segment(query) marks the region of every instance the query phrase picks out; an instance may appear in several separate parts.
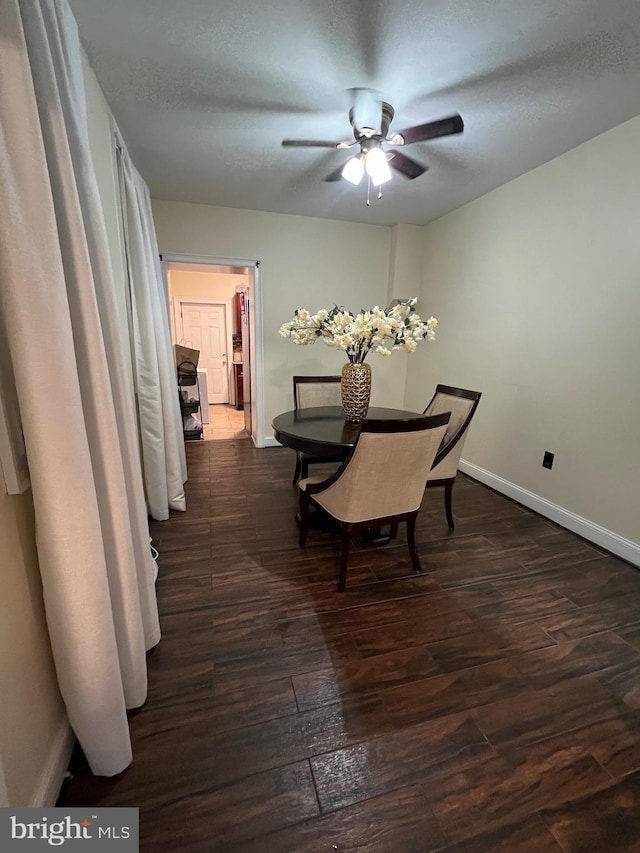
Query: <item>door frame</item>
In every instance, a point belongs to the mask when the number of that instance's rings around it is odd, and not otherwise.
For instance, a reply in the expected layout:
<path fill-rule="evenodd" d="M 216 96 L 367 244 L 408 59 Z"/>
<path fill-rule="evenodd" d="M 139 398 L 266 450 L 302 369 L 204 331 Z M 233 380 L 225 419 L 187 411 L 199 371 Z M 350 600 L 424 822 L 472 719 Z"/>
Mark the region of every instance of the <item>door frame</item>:
<path fill-rule="evenodd" d="M 225 257 L 163 252 L 160 256 L 164 270 L 165 291 L 168 299 L 168 284 L 167 267 L 168 263 L 185 263 L 244 268 L 250 268 L 252 272 L 253 298 L 250 302 L 250 313 L 249 320 L 253 325 L 254 334 L 250 338 L 250 375 L 252 394 L 252 441 L 257 448 L 265 448 L 264 405 L 264 369 L 263 304 L 261 278 L 261 261 L 254 259 L 242 259 Z"/>
<path fill-rule="evenodd" d="M 232 381 L 233 375 L 233 349 L 233 341 L 231 328 L 233 319 L 233 299 L 184 297 L 177 297 L 173 300 L 174 320 L 177 338 L 178 330 L 183 331 L 182 320 L 182 306 L 203 304 L 223 306 L 225 310 L 225 325 L 226 329 L 225 344 L 227 352 L 227 362 L 228 400 L 229 404 L 235 404 L 235 386 Z"/>

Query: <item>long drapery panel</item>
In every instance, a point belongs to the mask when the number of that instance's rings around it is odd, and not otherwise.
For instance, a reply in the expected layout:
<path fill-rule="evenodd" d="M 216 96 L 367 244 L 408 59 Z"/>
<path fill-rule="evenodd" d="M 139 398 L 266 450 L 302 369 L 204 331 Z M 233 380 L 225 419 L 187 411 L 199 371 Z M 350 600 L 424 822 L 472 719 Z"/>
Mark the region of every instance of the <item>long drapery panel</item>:
<path fill-rule="evenodd" d="M 182 422 L 178 399 L 175 367 L 173 359 L 166 297 L 153 221 L 148 188 L 131 161 L 119 133 L 115 129 L 115 136 L 119 168 L 122 215 L 130 294 L 133 360 L 146 495 L 150 514 L 155 520 L 167 520 L 170 509 L 184 511 L 186 507 L 183 485 L 187 478 L 187 474 Z"/>
<path fill-rule="evenodd" d="M 0 303 L 11 359 L 33 490 L 39 558 L 47 620 L 58 680 L 72 726 L 95 774 L 112 775 L 122 771 L 132 759 L 126 709 L 140 706 L 147 699 L 146 651 L 160 639 L 134 404 L 126 376 L 106 241 L 105 229 L 89 148 L 80 49 L 76 25 L 66 0 L 4 0 L 0 7 L 0 29 L 3 35 L 0 76 Z"/>

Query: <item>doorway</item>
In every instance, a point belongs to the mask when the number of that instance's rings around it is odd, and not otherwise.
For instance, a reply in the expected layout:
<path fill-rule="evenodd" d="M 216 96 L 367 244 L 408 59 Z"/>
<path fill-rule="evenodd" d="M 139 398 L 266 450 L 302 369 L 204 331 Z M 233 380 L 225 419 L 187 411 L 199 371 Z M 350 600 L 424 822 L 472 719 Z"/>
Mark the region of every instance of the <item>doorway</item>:
<path fill-rule="evenodd" d="M 208 399 L 204 407 L 210 416 L 203 412 L 204 439 L 237 438 L 242 434 L 250 436 L 257 447 L 263 447 L 262 406 L 261 319 L 259 277 L 259 263 L 255 261 L 235 261 L 180 255 L 163 255 L 171 327 L 172 341 L 201 350 L 198 371 L 204 382 Z"/>

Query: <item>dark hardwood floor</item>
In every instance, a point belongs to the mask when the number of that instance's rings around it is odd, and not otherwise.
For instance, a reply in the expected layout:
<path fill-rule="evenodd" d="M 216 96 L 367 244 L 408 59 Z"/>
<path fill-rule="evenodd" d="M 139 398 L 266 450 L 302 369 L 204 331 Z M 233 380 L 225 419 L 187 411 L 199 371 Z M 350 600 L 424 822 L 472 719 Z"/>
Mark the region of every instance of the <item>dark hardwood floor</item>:
<path fill-rule="evenodd" d="M 455 534 L 448 533 L 440 490 L 426 492 L 416 535 L 425 574 L 413 576 L 402 527 L 395 545 L 374 549 L 355 537 L 346 593 L 335 592 L 339 541 L 333 529 L 311 530 L 306 548 L 297 547 L 293 452 L 282 449 L 256 451 L 249 440 L 188 443 L 188 511 L 151 527 L 160 555 L 158 593 L 164 639 L 149 656 L 149 695 L 147 705 L 130 716 L 134 764 L 114 779 L 94 779 L 78 755 L 62 801 L 67 805 L 139 806 L 142 851 L 251 851 L 271 853 L 359 850 L 369 853 L 607 851 L 640 851 L 640 574 L 634 568 L 460 474 L 454 492 Z"/>

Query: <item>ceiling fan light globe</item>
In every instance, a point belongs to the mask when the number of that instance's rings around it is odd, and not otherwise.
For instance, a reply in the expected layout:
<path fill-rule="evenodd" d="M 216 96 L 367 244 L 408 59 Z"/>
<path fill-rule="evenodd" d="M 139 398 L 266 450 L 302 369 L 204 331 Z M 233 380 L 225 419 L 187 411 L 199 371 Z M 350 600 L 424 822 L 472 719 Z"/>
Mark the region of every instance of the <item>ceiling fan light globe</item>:
<path fill-rule="evenodd" d="M 364 174 L 364 164 L 361 156 L 357 156 L 349 159 L 345 164 L 342 171 L 342 177 L 346 180 L 355 185 L 359 184 Z"/>
<path fill-rule="evenodd" d="M 365 160 L 366 170 L 372 182 L 376 186 L 380 186 L 388 181 L 393 177 L 384 151 L 379 147 L 370 149 L 367 153 Z"/>

